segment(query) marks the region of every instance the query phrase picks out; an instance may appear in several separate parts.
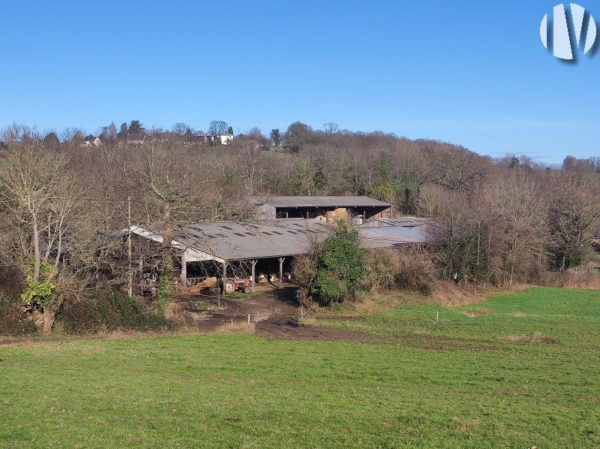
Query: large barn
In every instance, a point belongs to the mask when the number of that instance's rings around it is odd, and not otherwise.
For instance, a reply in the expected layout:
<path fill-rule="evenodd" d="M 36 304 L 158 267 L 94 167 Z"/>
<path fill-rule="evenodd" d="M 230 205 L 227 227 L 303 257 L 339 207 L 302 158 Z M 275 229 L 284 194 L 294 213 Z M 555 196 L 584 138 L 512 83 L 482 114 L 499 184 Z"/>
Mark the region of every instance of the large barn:
<path fill-rule="evenodd" d="M 258 222 L 236 222 L 230 221 L 204 222 L 176 228 L 173 233 L 172 246 L 179 262 L 181 281 L 183 285 L 202 276 L 218 276 L 224 286 L 228 278 L 235 276 L 247 276 L 253 289 L 259 275 L 276 274 L 279 283 L 290 269 L 291 260 L 296 256 L 309 253 L 314 244 L 322 241 L 335 232 L 336 227 L 318 219 L 280 219 Z M 369 249 L 384 248 L 394 248 L 424 244 L 429 242 L 430 238 L 427 232 L 428 220 L 417 218 L 371 220 L 357 227 L 360 235 L 361 246 Z M 163 242 L 163 224 L 131 226 L 130 231 L 136 238 L 160 244 Z"/>

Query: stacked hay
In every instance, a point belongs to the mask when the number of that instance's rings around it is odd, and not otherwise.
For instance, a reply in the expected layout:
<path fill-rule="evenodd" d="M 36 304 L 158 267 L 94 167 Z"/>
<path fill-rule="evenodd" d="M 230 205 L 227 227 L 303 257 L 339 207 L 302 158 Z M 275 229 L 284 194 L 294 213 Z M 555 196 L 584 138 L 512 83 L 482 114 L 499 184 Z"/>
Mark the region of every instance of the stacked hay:
<path fill-rule="evenodd" d="M 346 208 L 336 208 L 335 210 L 326 212 L 325 218 L 327 223 L 334 224 L 340 221 L 346 221 L 348 218 L 348 213 Z"/>

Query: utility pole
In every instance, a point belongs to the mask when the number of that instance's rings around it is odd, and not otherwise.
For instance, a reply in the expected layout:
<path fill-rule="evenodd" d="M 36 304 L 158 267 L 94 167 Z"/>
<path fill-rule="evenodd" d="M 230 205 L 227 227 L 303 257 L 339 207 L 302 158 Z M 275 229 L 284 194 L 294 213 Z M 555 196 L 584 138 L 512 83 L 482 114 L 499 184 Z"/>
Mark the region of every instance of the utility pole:
<path fill-rule="evenodd" d="M 128 196 L 128 293 L 129 297 L 133 297 L 133 283 L 132 262 L 132 252 L 131 229 L 131 203 L 130 196 Z"/>

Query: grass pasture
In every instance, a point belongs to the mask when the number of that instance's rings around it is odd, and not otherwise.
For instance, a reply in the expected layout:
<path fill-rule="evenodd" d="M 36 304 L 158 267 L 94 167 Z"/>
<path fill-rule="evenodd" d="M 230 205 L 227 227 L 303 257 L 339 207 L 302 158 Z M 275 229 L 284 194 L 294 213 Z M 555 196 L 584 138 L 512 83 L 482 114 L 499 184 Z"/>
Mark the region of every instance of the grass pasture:
<path fill-rule="evenodd" d="M 479 304 L 449 309 L 436 306 L 412 306 L 349 319 L 317 319 L 315 325 L 374 336 L 373 342 L 267 339 L 239 332 L 209 335 L 164 336 L 106 340 L 64 340 L 0 346 L 0 448 L 210 448 L 352 448 L 587 448 L 600 447 L 600 291 L 535 288 L 517 294 L 498 296 Z"/>

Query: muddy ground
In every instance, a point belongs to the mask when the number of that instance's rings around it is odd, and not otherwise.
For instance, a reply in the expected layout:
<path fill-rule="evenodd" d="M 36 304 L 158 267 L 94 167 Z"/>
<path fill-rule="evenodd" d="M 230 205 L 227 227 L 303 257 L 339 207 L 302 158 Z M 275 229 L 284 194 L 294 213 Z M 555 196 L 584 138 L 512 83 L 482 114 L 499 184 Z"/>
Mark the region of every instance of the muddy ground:
<path fill-rule="evenodd" d="M 254 296 L 228 297 L 219 299 L 221 307 L 217 307 L 217 297 L 197 297 L 181 300 L 181 304 L 198 330 L 202 332 L 210 332 L 240 328 L 246 329 L 261 337 L 269 339 L 319 340 L 326 341 L 344 341 L 366 343 L 398 344 L 403 346 L 436 350 L 453 349 L 492 350 L 496 349 L 493 342 L 485 340 L 450 338 L 413 334 L 389 336 L 380 336 L 347 329 L 321 326 L 298 325 L 295 319 L 299 310 L 295 287 L 286 287 L 281 289 L 271 288 L 263 291 Z M 350 319 L 361 319 L 358 317 L 339 317 Z"/>
<path fill-rule="evenodd" d="M 280 289 L 273 287 L 265 287 L 258 294 L 237 294 L 233 296 L 219 297 L 216 293 L 188 298 L 177 298 L 177 303 L 186 313 L 195 328 L 203 332 L 208 332 L 235 327 L 240 327 L 245 324 L 259 323 L 268 320 L 281 320 L 288 321 L 292 319 L 299 310 L 299 304 L 297 300 L 297 289 L 293 287 L 284 287 Z"/>

